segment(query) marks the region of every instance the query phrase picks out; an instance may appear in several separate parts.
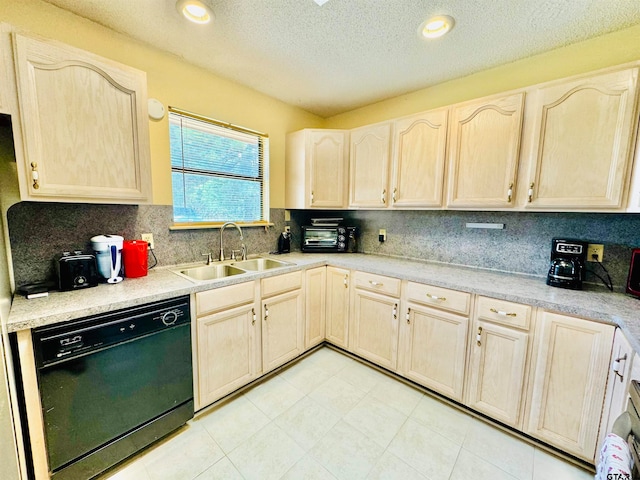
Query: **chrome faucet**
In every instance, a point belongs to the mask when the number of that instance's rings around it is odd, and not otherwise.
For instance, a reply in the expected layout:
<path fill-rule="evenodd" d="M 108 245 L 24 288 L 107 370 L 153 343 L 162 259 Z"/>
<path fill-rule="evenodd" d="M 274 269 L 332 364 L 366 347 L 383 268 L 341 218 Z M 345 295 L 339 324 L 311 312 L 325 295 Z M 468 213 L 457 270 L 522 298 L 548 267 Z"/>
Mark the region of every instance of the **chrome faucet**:
<path fill-rule="evenodd" d="M 223 232 L 227 226 L 231 226 L 235 227 L 238 231 L 240 235 L 240 239 L 243 240 L 243 234 L 241 228 L 234 222 L 226 222 L 221 226 L 220 233 L 220 252 L 219 261 L 225 261 L 224 255 L 223 240 L 223 235 L 222 237 Z M 242 245 L 242 260 L 246 260 L 246 248 L 243 242 Z"/>

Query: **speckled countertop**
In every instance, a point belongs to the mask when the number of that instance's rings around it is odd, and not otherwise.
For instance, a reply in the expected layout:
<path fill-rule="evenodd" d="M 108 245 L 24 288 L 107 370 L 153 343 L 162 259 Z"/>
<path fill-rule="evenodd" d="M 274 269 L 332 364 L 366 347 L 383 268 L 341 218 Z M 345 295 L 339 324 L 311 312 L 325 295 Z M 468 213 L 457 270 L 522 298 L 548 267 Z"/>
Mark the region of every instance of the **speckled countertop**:
<path fill-rule="evenodd" d="M 600 289 L 574 291 L 546 286 L 544 278 L 484 270 L 413 260 L 361 254 L 307 254 L 294 253 L 273 257 L 295 264 L 273 270 L 233 276 L 224 279 L 196 282 L 174 273 L 175 267 L 152 269 L 146 277 L 124 280 L 121 284 L 111 285 L 102 284 L 95 288 L 69 292 L 51 292 L 48 297 L 28 300 L 20 296 L 15 296 L 8 321 L 8 330 L 12 332 L 69 320 L 196 292 L 303 269 L 311 268 L 327 264 L 345 268 L 365 271 L 535 306 L 620 326 L 636 351 L 640 351 L 640 300 L 629 296 Z"/>

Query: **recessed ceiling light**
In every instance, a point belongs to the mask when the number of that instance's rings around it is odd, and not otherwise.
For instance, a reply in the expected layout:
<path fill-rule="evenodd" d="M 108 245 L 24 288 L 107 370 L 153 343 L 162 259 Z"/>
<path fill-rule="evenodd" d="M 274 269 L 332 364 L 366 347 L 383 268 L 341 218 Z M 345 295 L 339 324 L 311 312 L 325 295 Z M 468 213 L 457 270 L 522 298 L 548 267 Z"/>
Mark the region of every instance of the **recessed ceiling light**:
<path fill-rule="evenodd" d="M 442 16 L 436 16 L 427 20 L 420 25 L 419 34 L 426 38 L 437 38 L 442 36 L 449 32 L 453 27 L 455 23 L 454 18 L 444 15 Z"/>
<path fill-rule="evenodd" d="M 178 0 L 176 4 L 177 10 L 186 18 L 194 23 L 205 24 L 210 22 L 213 16 L 213 14 L 205 4 L 197 0 Z"/>

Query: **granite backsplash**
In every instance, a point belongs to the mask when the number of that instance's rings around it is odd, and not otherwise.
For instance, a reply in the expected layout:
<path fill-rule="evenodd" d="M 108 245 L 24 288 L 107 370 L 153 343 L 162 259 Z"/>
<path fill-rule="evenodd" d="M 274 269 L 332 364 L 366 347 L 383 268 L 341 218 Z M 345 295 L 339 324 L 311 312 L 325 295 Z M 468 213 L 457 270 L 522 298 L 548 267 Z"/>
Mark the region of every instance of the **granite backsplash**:
<path fill-rule="evenodd" d="M 201 254 L 211 252 L 216 259 L 220 250 L 220 229 L 168 230 L 173 221 L 173 206 L 155 205 L 109 205 L 20 202 L 9 209 L 7 216 L 16 285 L 55 278 L 54 258 L 64 251 L 77 250 L 91 251 L 90 237 L 101 234 L 121 235 L 126 239 L 140 239 L 142 233 L 154 233 L 155 251 L 159 265 L 173 265 L 204 260 Z M 278 236 L 284 229 L 284 209 L 270 209 L 270 220 L 276 225 L 267 229 L 258 227 L 243 228 L 244 242 L 250 254 L 266 253 L 276 249 Z M 242 244 L 236 229 L 227 229 L 224 233 L 225 250 L 239 249 Z"/>
<path fill-rule="evenodd" d="M 358 251 L 368 253 L 426 260 L 503 271 L 545 276 L 548 269 L 552 237 L 560 237 L 581 239 L 594 243 L 604 244 L 603 266 L 610 272 L 616 291 L 623 291 L 626 284 L 632 247 L 640 247 L 640 215 L 634 214 L 495 212 L 441 211 L 300 211 L 291 211 L 292 247 L 300 248 L 300 226 L 309 223 L 311 217 L 343 217 L 345 224 L 358 226 L 359 232 Z M 466 223 L 495 223 L 504 224 L 504 230 L 478 229 L 466 228 Z M 383 244 L 378 241 L 378 229 L 387 229 L 387 240 Z M 588 263 L 588 269 L 605 276 L 603 271 L 596 263 Z M 587 282 L 601 283 L 593 274 L 588 273 Z"/>

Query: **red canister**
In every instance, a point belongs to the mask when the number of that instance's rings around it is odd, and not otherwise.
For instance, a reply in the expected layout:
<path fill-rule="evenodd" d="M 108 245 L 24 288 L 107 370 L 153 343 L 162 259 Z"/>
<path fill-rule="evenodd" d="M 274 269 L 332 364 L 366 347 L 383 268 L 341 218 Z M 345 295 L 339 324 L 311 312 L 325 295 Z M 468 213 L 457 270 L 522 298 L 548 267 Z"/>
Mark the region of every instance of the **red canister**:
<path fill-rule="evenodd" d="M 124 276 L 128 278 L 133 278 L 146 276 L 148 272 L 148 242 L 140 240 L 126 240 L 123 242 L 122 253 L 124 268 Z"/>

